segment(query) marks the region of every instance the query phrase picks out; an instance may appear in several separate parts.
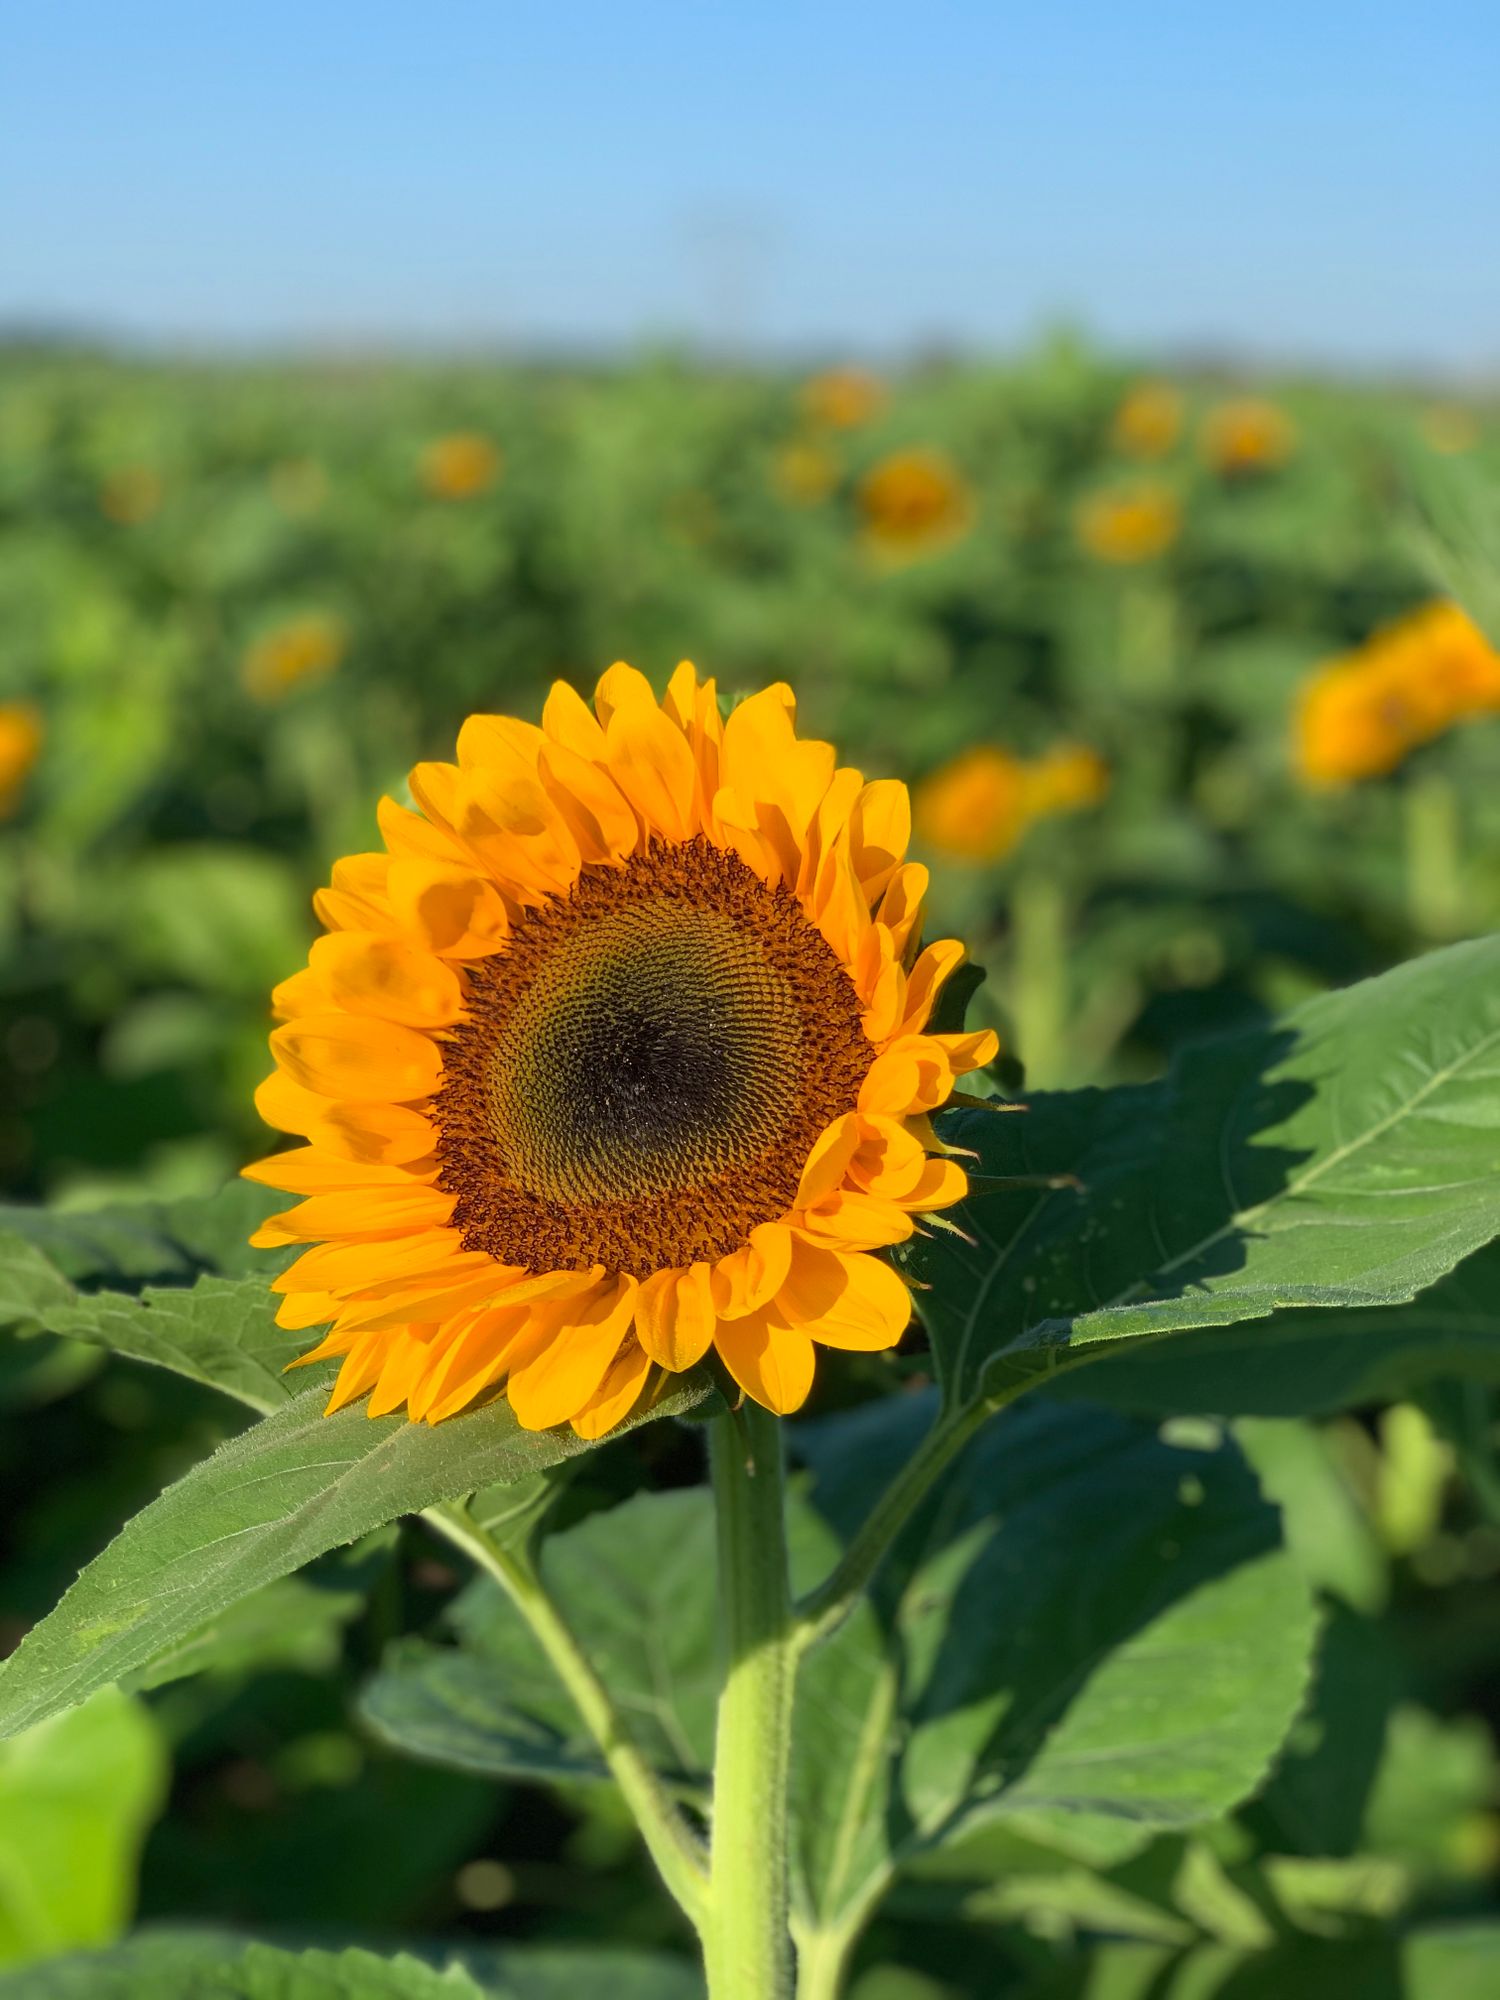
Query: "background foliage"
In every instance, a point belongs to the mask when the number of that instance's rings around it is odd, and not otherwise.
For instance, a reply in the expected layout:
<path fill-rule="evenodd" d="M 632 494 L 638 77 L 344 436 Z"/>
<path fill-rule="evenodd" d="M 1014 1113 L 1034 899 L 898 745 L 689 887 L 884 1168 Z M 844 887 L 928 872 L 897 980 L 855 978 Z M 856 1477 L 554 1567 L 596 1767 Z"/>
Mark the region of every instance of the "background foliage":
<path fill-rule="evenodd" d="M 308 1995 L 575 1993 L 578 1945 L 619 1945 L 600 1992 L 693 1993 L 687 1943 L 574 1725 L 497 1595 L 404 1510 L 525 1471 L 520 1520 L 548 1512 L 550 1573 L 684 1797 L 701 1794 L 712 1678 L 711 1565 L 694 1426 L 663 1422 L 557 1470 L 533 1440 L 316 1418 L 263 1311 L 266 1258 L 242 1247 L 265 1196 L 206 1197 L 264 1142 L 249 1096 L 265 1067 L 266 993 L 306 949 L 309 890 L 374 836 L 373 802 L 476 707 L 532 712 L 555 674 L 584 685 L 621 655 L 660 679 L 686 653 L 734 692 L 787 677 L 805 720 L 868 772 L 913 780 L 936 910 L 992 971 L 972 1006 L 1044 1093 L 1024 1116 L 956 1121 L 990 1173 L 1078 1174 L 1085 1190 L 992 1192 L 928 1256 L 930 1342 L 828 1371 L 798 1436 L 798 1554 L 811 1582 L 931 1414 L 1045 1371 L 1057 1380 L 973 1443 L 874 1596 L 808 1670 L 798 1899 L 807 1934 L 853 1948 L 857 2000 L 1366 1990 L 1454 2000 L 1494 1990 L 1500 1550 L 1494 952 L 1482 944 L 1319 998 L 1500 920 L 1500 713 L 1438 732 L 1370 781 L 1318 790 L 1298 777 L 1293 716 L 1305 677 L 1405 612 L 1454 591 L 1496 638 L 1487 522 L 1500 456 L 1492 414 L 1422 393 L 1287 382 L 1260 396 L 1260 453 L 1226 451 L 1241 388 L 1204 376 L 1135 396 L 1132 373 L 1061 339 L 1012 365 L 799 383 L 646 360 L 622 375 L 491 368 L 187 369 L 43 352 L 0 356 L 0 1166 L 11 1209 L 0 1217 L 0 1643 L 9 1649 L 146 1502 L 154 1540 L 114 1550 L 26 1654 L 100 1692 L 0 1745 L 0 1961 L 18 1994 L 185 1994 L 231 1951 L 244 1994 L 283 1992 L 289 1951 Z M 252 1932 L 265 1943 L 150 1942 L 160 1925 Z M 144 1938 L 87 1964 L 57 1954 L 110 1943 L 138 1918 Z M 246 1467 L 275 1501 L 246 1533 Z M 659 1551 L 644 1599 L 620 1549 Z M 332 1518 L 315 1483 L 348 1451 Z"/>

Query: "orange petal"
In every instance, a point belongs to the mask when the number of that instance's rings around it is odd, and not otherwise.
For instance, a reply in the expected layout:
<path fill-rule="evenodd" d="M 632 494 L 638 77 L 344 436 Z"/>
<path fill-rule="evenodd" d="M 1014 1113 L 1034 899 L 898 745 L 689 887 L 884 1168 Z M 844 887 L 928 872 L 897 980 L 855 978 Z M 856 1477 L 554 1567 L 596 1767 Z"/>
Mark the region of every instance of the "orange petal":
<path fill-rule="evenodd" d="M 712 1273 L 714 1307 L 721 1317 L 738 1317 L 756 1311 L 774 1296 L 790 1267 L 792 1240 L 789 1230 L 780 1223 L 759 1225 L 753 1229 L 746 1244 L 716 1265 Z"/>
<path fill-rule="evenodd" d="M 686 1270 L 662 1270 L 642 1283 L 637 1301 L 635 1323 L 637 1338 L 648 1358 L 674 1374 L 687 1371 L 698 1363 L 712 1343 L 717 1319 L 714 1309 L 710 1266 L 700 1261 Z"/>
<path fill-rule="evenodd" d="M 601 676 L 595 691 L 595 709 L 599 722 L 606 734 L 613 715 L 625 709 L 632 708 L 655 710 L 657 705 L 650 683 L 638 670 L 623 662 L 616 662 Z"/>
<path fill-rule="evenodd" d="M 429 1098 L 441 1081 L 441 1051 L 431 1039 L 405 1027 L 372 1018 L 333 1011 L 284 1024 L 271 1033 L 271 1047 L 279 1066 L 305 1088 L 331 1099 L 401 1103 Z"/>
<path fill-rule="evenodd" d="M 966 957 L 964 946 L 956 940 L 943 940 L 928 947 L 922 952 L 909 974 L 907 988 L 907 1013 L 904 1025 L 907 1032 L 916 1032 L 925 1026 L 942 987 Z"/>
<path fill-rule="evenodd" d="M 606 726 L 610 772 L 619 788 L 650 828 L 670 841 L 684 841 L 700 830 L 697 817 L 697 769 L 688 742 L 652 701 L 650 707 L 635 701 L 614 709 Z"/>
<path fill-rule="evenodd" d="M 553 683 L 543 707 L 542 726 L 545 733 L 555 742 L 596 764 L 605 762 L 606 749 L 603 728 L 584 700 L 570 684 L 560 680 Z"/>
<path fill-rule="evenodd" d="M 920 863 L 904 863 L 895 870 L 880 902 L 877 921 L 891 932 L 896 958 L 905 963 L 909 948 L 919 931 L 923 905 L 930 883 L 930 871 Z"/>
<path fill-rule="evenodd" d="M 840 1189 L 804 1213 L 802 1227 L 803 1240 L 820 1239 L 817 1246 L 851 1251 L 870 1250 L 893 1246 L 909 1239 L 915 1228 L 904 1207 L 863 1192 Z"/>
<path fill-rule="evenodd" d="M 630 1414 L 641 1397 L 651 1371 L 650 1359 L 637 1344 L 627 1341 L 611 1364 L 603 1383 L 591 1401 L 570 1420 L 572 1429 L 581 1439 L 594 1440 L 605 1435 Z"/>
<path fill-rule="evenodd" d="M 303 1014 L 325 1011 L 333 1002 L 327 984 L 310 968 L 303 968 L 277 984 L 271 992 L 271 1011 L 274 1019 L 282 1023 Z"/>
<path fill-rule="evenodd" d="M 814 1143 L 803 1169 L 796 1200 L 796 1207 L 804 1208 L 823 1199 L 840 1185 L 862 1141 L 861 1125 L 851 1113 L 836 1120 L 825 1129 Z"/>
<path fill-rule="evenodd" d="M 418 1028 L 441 1026 L 455 1021 L 463 1009 L 463 992 L 456 974 L 433 955 L 390 937 L 343 930 L 315 941 L 310 952 L 310 968 L 324 981 L 337 1007 Z"/>
<path fill-rule="evenodd" d="M 807 1334 L 773 1323 L 765 1311 L 720 1325 L 714 1345 L 737 1384 L 756 1402 L 778 1414 L 788 1414 L 801 1407 L 811 1389 L 814 1372 L 814 1349 Z"/>
<path fill-rule="evenodd" d="M 902 861 L 911 838 L 910 796 L 904 783 L 890 779 L 874 781 L 863 789 L 851 813 L 849 847 L 854 869 L 867 903 L 874 903 L 880 898 Z"/>
<path fill-rule="evenodd" d="M 323 1150 L 344 1156 L 358 1163 L 395 1165 L 422 1160 L 431 1155 L 437 1143 L 437 1130 L 425 1116 L 407 1107 L 381 1103 L 323 1101 L 324 1115 L 309 1134 Z"/>
<path fill-rule="evenodd" d="M 456 1196 L 408 1180 L 406 1186 L 374 1186 L 312 1195 L 290 1210 L 267 1219 L 249 1239 L 252 1247 L 277 1247 L 294 1242 L 314 1242 L 337 1238 L 389 1235 L 410 1230 L 440 1227 L 449 1222 Z"/>
<path fill-rule="evenodd" d="M 401 858 L 393 862 L 390 875 L 390 899 L 396 921 L 432 953 L 461 960 L 489 955 L 503 946 L 511 924 L 504 903 L 491 882 L 471 865 L 420 858 Z"/>
<path fill-rule="evenodd" d="M 634 1311 L 639 1286 L 633 1278 L 621 1276 L 603 1282 L 592 1294 L 538 1312 L 552 1332 L 537 1356 L 511 1374 L 506 1395 L 521 1426 L 534 1430 L 549 1429 L 578 1415 L 598 1392 L 626 1334 Z"/>
<path fill-rule="evenodd" d="M 778 1294 L 772 1311 L 822 1344 L 861 1351 L 879 1351 L 897 1344 L 911 1317 L 911 1294 L 893 1268 L 872 1256 L 817 1249 L 799 1241 L 788 1278 Z"/>

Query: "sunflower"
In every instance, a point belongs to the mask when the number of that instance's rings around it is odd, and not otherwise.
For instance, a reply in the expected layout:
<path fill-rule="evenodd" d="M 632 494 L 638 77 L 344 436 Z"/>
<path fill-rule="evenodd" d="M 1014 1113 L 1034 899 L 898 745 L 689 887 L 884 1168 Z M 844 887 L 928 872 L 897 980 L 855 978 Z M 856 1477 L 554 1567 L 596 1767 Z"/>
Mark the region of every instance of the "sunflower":
<path fill-rule="evenodd" d="M 1242 477 L 1276 470 L 1292 457 L 1298 436 L 1291 418 L 1273 403 L 1252 396 L 1221 401 L 1206 413 L 1199 433 L 1199 448 L 1208 466 L 1226 478 Z"/>
<path fill-rule="evenodd" d="M 44 729 L 40 712 L 29 704 L 0 704 L 0 819 L 10 818 L 19 810 L 27 779 L 41 752 L 44 738 Z"/>
<path fill-rule="evenodd" d="M 246 651 L 241 668 L 242 683 L 252 696 L 261 701 L 275 701 L 300 684 L 324 678 L 338 667 L 347 648 L 347 636 L 341 621 L 324 614 L 314 613 L 292 618 L 263 635 Z"/>
<path fill-rule="evenodd" d="M 1099 804 L 1109 791 L 1110 773 L 1102 757 L 1089 746 L 1061 742 L 1034 760 L 1023 760 L 999 744 L 973 745 L 924 778 L 917 789 L 915 818 L 918 838 L 936 854 L 963 862 L 992 863 L 1009 856 L 1037 821 L 1086 810 Z"/>
<path fill-rule="evenodd" d="M 1097 559 L 1116 565 L 1132 565 L 1150 561 L 1166 552 L 1178 538 L 1182 512 L 1173 491 L 1154 482 L 1143 482 L 1125 489 L 1094 494 L 1082 502 L 1076 516 L 1076 529 L 1081 545 Z"/>
<path fill-rule="evenodd" d="M 308 1142 L 245 1171 L 304 1200 L 257 1231 L 258 1245 L 310 1245 L 275 1282 L 285 1328 L 330 1327 L 306 1360 L 341 1359 L 330 1411 L 370 1392 L 369 1410 L 437 1422 L 503 1389 L 520 1424 L 600 1436 L 713 1349 L 741 1391 L 775 1412 L 797 1409 L 813 1382 L 815 1346 L 872 1351 L 898 1343 L 911 1313 L 907 1284 L 880 1254 L 967 1190 L 928 1122 L 962 1075 L 994 1058 L 994 1034 L 932 1032 L 933 1003 L 964 952 L 952 941 L 919 948 L 925 869 L 904 860 L 910 817 L 905 786 L 837 766 L 831 745 L 797 738 L 791 690 L 773 685 L 721 717 L 714 688 L 683 663 L 659 706 L 643 676 L 619 664 L 600 680 L 593 711 L 563 682 L 552 687 L 539 727 L 500 716 L 472 716 L 459 734 L 457 763 L 419 764 L 409 782 L 418 811 L 382 801 L 383 851 L 343 859 L 314 903 L 328 933 L 274 996 L 276 1069 L 256 1097 L 266 1121 Z"/>
<path fill-rule="evenodd" d="M 1127 393 L 1115 412 L 1111 427 L 1111 440 L 1117 450 L 1129 456 L 1144 459 L 1159 459 L 1171 451 L 1181 433 L 1183 421 L 1183 399 L 1177 390 L 1167 383 L 1148 381 L 1137 384 Z"/>
<path fill-rule="evenodd" d="M 898 565 L 941 551 L 963 538 L 973 524 L 975 503 L 967 481 L 947 454 L 937 449 L 917 448 L 894 452 L 881 459 L 864 477 L 857 494 L 868 549 L 881 561 Z"/>
<path fill-rule="evenodd" d="M 440 499 L 459 501 L 478 497 L 495 485 L 502 473 L 503 461 L 499 448 L 488 438 L 477 432 L 457 432 L 438 437 L 423 452 L 420 470 L 423 485 L 430 494 Z"/>
<path fill-rule="evenodd" d="M 844 367 L 827 370 L 808 380 L 803 386 L 800 399 L 807 420 L 817 428 L 845 430 L 861 427 L 881 413 L 888 399 L 887 387 L 878 377 L 863 368 Z"/>

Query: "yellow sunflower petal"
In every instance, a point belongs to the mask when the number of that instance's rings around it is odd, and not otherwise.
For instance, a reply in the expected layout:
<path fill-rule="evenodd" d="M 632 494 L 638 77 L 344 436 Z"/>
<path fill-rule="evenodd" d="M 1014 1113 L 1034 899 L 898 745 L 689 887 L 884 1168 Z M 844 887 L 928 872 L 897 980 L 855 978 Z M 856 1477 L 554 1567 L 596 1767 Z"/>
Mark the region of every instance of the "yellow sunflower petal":
<path fill-rule="evenodd" d="M 333 1011 L 281 1025 L 271 1036 L 271 1047 L 280 1067 L 304 1088 L 331 1099 L 400 1103 L 426 1099 L 436 1091 L 441 1078 L 441 1052 L 432 1040 L 410 1029 L 372 1018 Z"/>
<path fill-rule="evenodd" d="M 409 1180 L 406 1186 L 374 1186 L 312 1195 L 293 1209 L 267 1219 L 249 1239 L 253 1247 L 277 1247 L 294 1242 L 312 1242 L 334 1237 L 379 1236 L 445 1225 L 452 1212 L 455 1196 Z"/>
<path fill-rule="evenodd" d="M 271 1010 L 274 1020 L 284 1022 L 302 1015 L 326 1010 L 333 1004 L 331 993 L 325 981 L 310 967 L 305 967 L 276 985 L 271 993 Z"/>
<path fill-rule="evenodd" d="M 390 899 L 394 916 L 401 927 L 430 952 L 463 961 L 492 954 L 502 947 L 510 931 L 510 920 L 503 901 L 491 883 L 471 865 L 463 866 L 442 860 L 411 857 L 394 860 L 390 873 Z"/>
<path fill-rule="evenodd" d="M 590 1295 L 538 1313 L 550 1326 L 552 1336 L 535 1357 L 510 1375 L 507 1394 L 514 1414 L 523 1427 L 534 1430 L 549 1429 L 578 1415 L 597 1393 L 619 1349 L 633 1315 L 638 1287 L 634 1279 L 623 1276 L 605 1281 Z"/>
<path fill-rule="evenodd" d="M 332 1415 L 372 1388 L 380 1376 L 386 1353 L 385 1342 L 365 1341 L 348 1351 L 325 1409 L 325 1415 Z"/>
<path fill-rule="evenodd" d="M 853 1251 L 862 1251 L 894 1246 L 909 1239 L 915 1227 L 907 1212 L 888 1200 L 854 1190 L 838 1190 L 804 1212 L 801 1228 L 802 1240 L 816 1239 L 818 1246 Z"/>
<path fill-rule="evenodd" d="M 777 1296 L 773 1312 L 821 1344 L 862 1351 L 879 1351 L 897 1344 L 911 1317 L 911 1296 L 901 1278 L 891 1267 L 872 1256 L 820 1249 L 798 1242 L 787 1279 Z"/>
<path fill-rule="evenodd" d="M 902 862 L 911 838 L 911 805 L 906 785 L 895 780 L 878 780 L 866 785 L 855 803 L 850 817 L 849 842 L 851 861 L 867 902 L 874 903 L 880 898 Z"/>
<path fill-rule="evenodd" d="M 601 677 L 596 687 L 594 704 L 599 724 L 607 734 L 609 723 L 615 714 L 630 708 L 655 710 L 658 706 L 649 682 L 644 675 L 624 662 L 615 662 Z"/>
<path fill-rule="evenodd" d="M 426 1117 L 404 1105 L 323 1100 L 324 1116 L 316 1122 L 310 1135 L 323 1150 L 340 1154 L 360 1163 L 395 1165 L 425 1159 L 433 1153 L 438 1137 L 435 1127 Z"/>
<path fill-rule="evenodd" d="M 925 949 L 918 958 L 908 978 L 905 1031 L 918 1032 L 925 1026 L 942 986 L 967 956 L 963 945 L 955 940 L 944 940 Z"/>
<path fill-rule="evenodd" d="M 697 1365 L 712 1343 L 717 1319 L 713 1303 L 711 1271 L 708 1263 L 698 1262 L 686 1270 L 666 1269 L 643 1281 L 637 1301 L 635 1323 L 637 1337 L 648 1358 L 674 1374 L 684 1372 Z"/>
<path fill-rule="evenodd" d="M 310 953 L 310 969 L 323 980 L 337 1007 L 417 1028 L 444 1026 L 456 1020 L 463 1009 L 463 992 L 456 974 L 436 956 L 390 937 L 343 930 L 315 940 Z"/>
<path fill-rule="evenodd" d="M 698 831 L 695 807 L 697 772 L 688 742 L 657 707 L 633 702 L 613 710 L 606 727 L 610 772 L 619 788 L 652 830 L 669 841 L 684 841 Z"/>
<path fill-rule="evenodd" d="M 314 1292 L 290 1294 L 280 1300 L 274 1322 L 284 1330 L 299 1331 L 326 1323 L 335 1317 L 339 1302 L 331 1294 Z M 320 1349 L 315 1349 L 288 1365 L 299 1366 L 324 1357 Z"/>
<path fill-rule="evenodd" d="M 847 1114 L 826 1127 L 812 1146 L 802 1173 L 795 1205 L 801 1209 L 821 1200 L 838 1188 L 862 1142 L 860 1122 L 851 1114 Z"/>
<path fill-rule="evenodd" d="M 600 764 L 605 760 L 606 749 L 603 728 L 590 707 L 569 683 L 558 681 L 553 683 L 544 704 L 542 722 L 543 731 L 554 741 L 593 763 Z"/>
<path fill-rule="evenodd" d="M 814 1373 L 814 1348 L 806 1333 L 773 1323 L 765 1311 L 720 1325 L 714 1345 L 735 1381 L 748 1396 L 776 1414 L 789 1414 L 801 1407 L 811 1389 Z"/>
<path fill-rule="evenodd" d="M 603 1383 L 589 1403 L 570 1420 L 572 1430 L 581 1438 L 592 1441 L 604 1436 L 631 1413 L 646 1387 L 652 1365 L 650 1359 L 637 1344 L 627 1341 L 611 1364 Z"/>

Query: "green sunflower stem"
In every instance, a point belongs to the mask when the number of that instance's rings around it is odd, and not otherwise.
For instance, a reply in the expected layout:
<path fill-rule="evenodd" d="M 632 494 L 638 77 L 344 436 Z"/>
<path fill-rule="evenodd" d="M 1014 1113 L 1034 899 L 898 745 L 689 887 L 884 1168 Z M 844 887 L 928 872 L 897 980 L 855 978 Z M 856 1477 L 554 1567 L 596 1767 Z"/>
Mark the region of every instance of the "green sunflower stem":
<path fill-rule="evenodd" d="M 791 2000 L 793 1973 L 789 1924 L 788 1793 L 795 1643 L 786 1548 L 784 1464 L 779 1420 L 748 1400 L 739 1410 L 717 1418 L 711 1428 L 711 1455 L 718 1528 L 718 1563 L 724 1674 L 718 1712 L 709 1898 L 704 1944 L 710 2000 Z"/>
<path fill-rule="evenodd" d="M 1458 796 L 1451 781 L 1444 772 L 1431 770 L 1412 775 L 1403 793 L 1408 908 L 1414 927 L 1423 938 L 1445 940 L 1462 936 L 1467 928 L 1467 902 L 1463 858 L 1463 836 Z"/>
<path fill-rule="evenodd" d="M 525 1553 L 500 1543 L 484 1531 L 461 1504 L 429 1508 L 425 1518 L 500 1585 L 527 1623 L 592 1736 L 631 1811 L 666 1887 L 701 1934 L 704 1927 L 708 1879 L 703 1847 L 629 1733 L 607 1689 Z"/>

